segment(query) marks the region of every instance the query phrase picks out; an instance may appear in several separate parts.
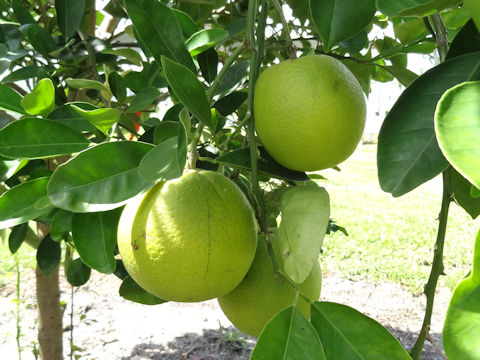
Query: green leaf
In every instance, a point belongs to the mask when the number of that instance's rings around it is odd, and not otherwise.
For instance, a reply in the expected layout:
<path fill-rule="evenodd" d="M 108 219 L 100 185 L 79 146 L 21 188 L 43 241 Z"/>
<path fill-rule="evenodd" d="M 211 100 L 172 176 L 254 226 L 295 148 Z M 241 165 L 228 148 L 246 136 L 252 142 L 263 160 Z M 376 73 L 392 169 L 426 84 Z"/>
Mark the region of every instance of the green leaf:
<path fill-rule="evenodd" d="M 197 78 L 195 74 L 185 67 L 165 57 L 162 57 L 162 64 L 167 80 L 176 96 L 192 114 L 205 124 L 213 131 L 216 131 L 211 116 L 210 107 L 205 90 L 201 82 Z"/>
<path fill-rule="evenodd" d="M 408 87 L 417 77 L 418 79 L 418 75 L 411 71 L 403 67 L 397 66 L 386 66 L 384 69 L 386 70 L 397 79 L 400 83 L 406 87 Z"/>
<path fill-rule="evenodd" d="M 461 1 L 457 0 L 376 0 L 376 6 L 379 11 L 388 16 L 417 16 L 421 17 L 430 15 L 456 5 Z"/>
<path fill-rule="evenodd" d="M 308 181 L 309 179 L 307 175 L 303 172 L 294 171 L 286 168 L 275 162 L 261 146 L 260 149 L 260 156 L 258 159 L 258 169 L 260 174 L 263 175 L 276 178 L 283 180 L 298 181 Z M 215 159 L 216 162 L 237 168 L 250 171 L 251 169 L 249 148 L 247 148 L 230 151 Z"/>
<path fill-rule="evenodd" d="M 0 83 L 0 108 L 7 111 L 11 111 L 22 115 L 26 114 L 26 113 L 21 104 L 22 97 L 15 91 L 8 86 Z"/>
<path fill-rule="evenodd" d="M 34 66 L 25 66 L 8 74 L 8 75 L 1 80 L 2 83 L 9 83 L 34 78 L 39 78 L 39 79 L 48 77 L 49 75 L 48 71 L 52 70 L 49 68 Z"/>
<path fill-rule="evenodd" d="M 229 37 L 228 31 L 218 28 L 211 29 L 203 29 L 195 33 L 186 41 L 185 45 L 191 56 L 195 56 L 205 51 L 213 46 L 217 43 L 222 41 Z"/>
<path fill-rule="evenodd" d="M 359 32 L 367 26 L 373 17 L 376 11 L 375 4 L 375 0 L 366 0 L 359 2 L 355 0 L 309 0 L 313 22 L 321 38 L 326 52 L 330 51 L 333 46 L 351 37 Z"/>
<path fill-rule="evenodd" d="M 471 20 L 469 20 L 458 33 L 453 40 L 450 46 L 447 54 L 446 59 L 448 59 L 472 52 L 480 51 L 480 32 L 475 26 L 474 22 Z"/>
<path fill-rule="evenodd" d="M 314 265 L 318 262 L 318 258 L 328 226 L 330 217 L 330 202 L 328 193 L 324 188 L 313 186 L 298 186 L 292 187 L 281 193 L 279 201 L 279 207 L 281 214 L 281 220 L 278 226 L 278 246 L 283 258 L 283 267 L 285 272 L 295 283 L 299 284 L 303 283 L 310 273 Z"/>
<path fill-rule="evenodd" d="M 48 55 L 58 49 L 55 41 L 52 37 L 48 31 L 41 27 L 36 24 L 25 24 L 20 27 L 20 30 L 27 36 L 29 41 L 33 48 L 41 54 L 46 58 L 51 57 Z"/>
<path fill-rule="evenodd" d="M 109 54 L 123 57 L 133 64 L 139 66 L 143 65 L 142 64 L 142 58 L 140 54 L 136 51 L 133 49 L 125 48 L 121 48 L 123 49 L 106 49 L 102 50 L 102 53 L 107 54 Z"/>
<path fill-rule="evenodd" d="M 113 125 L 119 121 L 121 114 L 120 110 L 113 108 L 102 108 L 91 110 L 85 110 L 75 105 L 71 105 L 71 108 L 75 110 L 81 116 L 89 121 L 89 122 L 106 135 L 107 135 Z"/>
<path fill-rule="evenodd" d="M 218 69 L 219 58 L 217 52 L 212 47 L 206 51 L 202 53 L 197 56 L 197 60 L 203 77 L 208 83 L 212 83 L 215 79 L 217 75 Z"/>
<path fill-rule="evenodd" d="M 24 97 L 21 101 L 21 105 L 25 110 L 28 114 L 46 116 L 54 110 L 55 106 L 55 90 L 54 86 L 52 82 L 48 77 L 44 79 L 40 80 L 32 91 L 24 96 Z"/>
<path fill-rule="evenodd" d="M 82 152 L 68 162 L 61 165 L 54 172 L 48 185 L 48 195 L 53 204 L 60 208 L 74 212 L 92 212 L 109 210 L 121 206 L 128 200 L 153 185 L 152 182 L 143 180 L 138 173 L 138 165 L 145 154 L 152 149 L 154 145 L 138 142 L 120 141 L 101 144 Z"/>
<path fill-rule="evenodd" d="M 474 188 L 470 182 L 461 175 L 455 170 L 451 168 L 450 172 L 452 192 L 454 195 L 455 202 L 460 206 L 474 219 L 480 215 L 480 198 L 475 198 L 471 192 L 472 188 Z"/>
<path fill-rule="evenodd" d="M 215 93 L 218 98 L 223 98 L 237 89 L 245 82 L 248 77 L 249 62 L 245 61 L 241 61 L 233 65 L 227 72 L 221 82 Z"/>
<path fill-rule="evenodd" d="M 9 159 L 2 157 L 0 157 L 0 182 L 2 182 L 10 178 L 11 177 L 28 163 L 28 160 L 22 159 L 23 160 L 17 159 Z"/>
<path fill-rule="evenodd" d="M 372 360 L 384 360 L 387 353 L 389 360 L 411 360 L 411 357 L 398 340 L 379 323 L 354 309 L 345 305 L 329 302 L 314 302 L 311 307 L 311 321 L 322 342 L 325 353 L 327 359 Z"/>
<path fill-rule="evenodd" d="M 478 30 L 480 33 L 480 4 L 478 1 L 474 0 L 463 0 L 463 2 L 464 6 L 468 9 L 472 18 L 475 23 Z"/>
<path fill-rule="evenodd" d="M 123 77 L 116 72 L 111 72 L 108 76 L 108 83 L 112 93 L 115 97 L 119 103 L 124 101 L 127 95 L 127 92 L 126 87 L 124 83 Z"/>
<path fill-rule="evenodd" d="M 168 6 L 160 1 L 140 0 L 124 0 L 126 10 L 141 40 L 152 54 L 155 59 L 160 63 L 162 55 L 167 57 L 182 64 L 190 70 L 195 72 L 195 66 L 191 57 L 184 44 L 182 30 L 175 16 Z"/>
<path fill-rule="evenodd" d="M 135 96 L 131 102 L 129 109 L 128 107 L 128 112 L 134 112 L 142 110 L 149 106 L 157 99 L 161 92 L 157 88 L 151 87 L 146 87 L 139 91 Z"/>
<path fill-rule="evenodd" d="M 36 24 L 35 20 L 28 10 L 25 8 L 20 0 L 12 0 L 12 7 L 14 11 L 15 16 L 20 24 Z"/>
<path fill-rule="evenodd" d="M 71 107 L 74 106 L 79 107 L 85 110 L 93 110 L 98 108 L 88 103 L 78 102 L 73 102 L 59 107 L 49 114 L 47 118 L 53 120 L 57 121 L 72 128 L 73 129 L 79 132 L 86 132 L 90 133 L 99 131 L 88 120 L 83 117 L 76 111 Z"/>
<path fill-rule="evenodd" d="M 188 37 L 189 37 L 198 31 L 198 28 L 194 20 L 186 13 L 174 8 L 171 8 L 171 10 L 175 16 L 184 34 Z"/>
<path fill-rule="evenodd" d="M 174 125 L 175 131 L 175 136 L 167 138 L 160 142 L 142 158 L 139 168 L 139 174 L 146 180 L 154 181 L 174 179 L 182 175 L 186 163 L 187 155 L 187 139 L 185 129 L 181 122 L 171 123 L 163 122 L 158 125 L 156 129 L 170 125 Z"/>
<path fill-rule="evenodd" d="M 39 158 L 52 157 L 74 153 L 86 149 L 90 143 L 84 136 L 67 126 L 55 121 L 37 118 L 25 118 L 14 121 L 0 130 L 0 154 L 10 158 L 17 158 L 34 159 Z"/>
<path fill-rule="evenodd" d="M 227 116 L 235 112 L 247 99 L 249 95 L 245 92 L 234 92 L 222 98 L 215 103 L 213 107 L 219 111 L 223 116 Z"/>
<path fill-rule="evenodd" d="M 38 203 L 37 202 L 45 197 L 47 193 L 47 188 L 48 178 L 42 177 L 15 186 L 3 193 L 0 197 L 0 229 L 14 226 L 36 218 L 46 212 L 50 208 L 45 208 Z"/>
<path fill-rule="evenodd" d="M 459 282 L 454 291 L 448 307 L 445 319 L 442 338 L 445 351 L 449 359 L 454 360 L 475 360 L 480 358 L 480 348 L 478 345 L 480 342 L 480 242 L 480 231 L 476 238 L 473 261 L 472 270 L 469 276 Z"/>
<path fill-rule="evenodd" d="M 25 240 L 29 226 L 27 221 L 26 223 L 20 224 L 13 227 L 10 233 L 8 241 L 9 251 L 10 249 L 11 254 L 15 254 Z"/>
<path fill-rule="evenodd" d="M 91 274 L 91 268 L 87 266 L 82 262 L 81 258 L 77 258 L 72 261 L 68 267 L 66 276 L 69 283 L 73 286 L 81 286 L 88 282 Z"/>
<path fill-rule="evenodd" d="M 453 87 L 445 92 L 438 103 L 437 109 L 435 113 L 435 129 L 440 147 L 443 153 L 447 159 L 458 172 L 478 188 L 480 188 L 480 168 L 479 164 L 480 154 L 480 146 L 478 142 L 480 134 L 480 81 L 466 82 Z"/>
<path fill-rule="evenodd" d="M 75 247 L 83 262 L 90 267 L 100 272 L 107 274 L 113 273 L 116 266 L 114 251 L 117 241 L 117 228 L 122 208 L 118 208 L 107 212 L 81 213 L 74 214 L 72 221 L 72 235 Z"/>
<path fill-rule="evenodd" d="M 52 240 L 48 233 L 41 242 L 37 250 L 36 257 L 38 267 L 42 273 L 46 276 L 50 275 L 53 271 L 59 265 L 61 258 L 61 248 L 60 244 Z"/>
<path fill-rule="evenodd" d="M 67 79 L 66 82 L 69 87 L 77 89 L 93 89 L 111 94 L 109 88 L 104 84 L 98 81 L 85 79 Z"/>
<path fill-rule="evenodd" d="M 302 359 L 317 360 L 324 360 L 326 359 L 322 344 L 315 330 L 310 323 L 294 305 L 292 305 L 277 314 L 266 326 L 262 332 L 254 349 L 250 358 L 252 360 Z"/>
<path fill-rule="evenodd" d="M 119 295 L 128 300 L 142 304 L 147 305 L 155 305 L 167 302 L 149 293 L 138 285 L 129 275 L 123 281 L 120 287 L 119 291 Z"/>
<path fill-rule="evenodd" d="M 57 21 L 61 31 L 65 38 L 68 39 L 74 35 L 80 25 L 84 14 L 85 8 L 85 0 L 55 0 L 55 7 L 57 15 Z"/>
<path fill-rule="evenodd" d="M 457 57 L 447 61 L 429 70 L 412 83 L 401 95 L 384 120 L 378 138 L 378 148 L 377 157 L 378 175 L 381 188 L 395 196 L 403 195 L 442 172 L 448 165 L 436 141 L 433 121 L 435 109 L 438 101 L 444 92 L 451 87 L 466 80 L 480 77 L 480 53 L 477 52 Z"/>
<path fill-rule="evenodd" d="M 72 230 L 72 225 L 73 213 L 71 212 L 60 209 L 58 209 L 52 219 L 50 233 L 51 238 L 55 241 L 60 241 L 66 238 L 66 237 Z"/>

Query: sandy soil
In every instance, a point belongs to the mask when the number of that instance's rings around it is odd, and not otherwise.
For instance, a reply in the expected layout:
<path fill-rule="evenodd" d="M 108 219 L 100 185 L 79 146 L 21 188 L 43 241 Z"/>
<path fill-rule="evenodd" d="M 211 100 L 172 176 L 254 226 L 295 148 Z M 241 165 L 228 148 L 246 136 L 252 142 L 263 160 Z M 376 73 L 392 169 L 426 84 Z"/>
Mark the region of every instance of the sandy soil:
<path fill-rule="evenodd" d="M 163 360 L 185 359 L 194 360 L 242 360 L 248 359 L 256 340 L 237 331 L 223 314 L 215 300 L 192 304 L 184 303 L 169 303 L 153 306 L 141 305 L 124 300 L 118 294 L 119 280 L 113 276 L 95 274 L 85 286 L 75 289 L 73 299 L 74 311 L 73 320 L 74 324 L 73 343 L 79 349 L 75 353 L 80 359 Z M 408 348 L 412 346 L 422 323 L 424 307 L 423 297 L 415 297 L 394 283 L 370 283 L 362 281 L 350 281 L 330 274 L 323 279 L 322 300 L 332 301 L 347 304 L 372 317 L 387 327 Z M 15 288 L 8 286 L 0 291 L 0 359 L 11 360 L 18 359 L 16 342 L 15 301 Z M 33 277 L 24 276 L 21 297 L 22 360 L 34 359 L 32 352 L 36 336 L 35 319 L 36 315 Z M 437 295 L 431 334 L 435 343 L 441 346 L 441 328 L 450 293 L 447 289 L 440 289 Z M 71 289 L 67 283 L 62 282 L 62 299 L 66 304 L 64 321 L 65 359 L 69 356 Z M 423 358 L 429 360 L 442 360 L 441 355 L 427 342 Z"/>

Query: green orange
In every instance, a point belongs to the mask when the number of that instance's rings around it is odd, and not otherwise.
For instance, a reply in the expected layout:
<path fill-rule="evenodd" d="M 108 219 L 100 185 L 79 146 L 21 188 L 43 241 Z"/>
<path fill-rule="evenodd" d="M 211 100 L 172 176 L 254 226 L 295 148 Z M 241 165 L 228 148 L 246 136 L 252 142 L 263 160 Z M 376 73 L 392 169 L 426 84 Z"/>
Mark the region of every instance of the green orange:
<path fill-rule="evenodd" d="M 287 60 L 272 66 L 261 73 L 255 87 L 254 112 L 257 134 L 269 154 L 280 164 L 291 169 L 301 171 L 313 171 L 328 168 L 338 164 L 347 159 L 353 152 L 361 139 L 365 124 L 366 112 L 365 97 L 355 76 L 339 61 L 327 55 L 312 55 L 293 60 Z"/>
<path fill-rule="evenodd" d="M 130 276 L 142 287 L 149 292 L 165 300 L 190 302 L 207 300 L 228 293 L 240 282 L 248 270 L 253 260 L 257 243 L 257 229 L 253 210 L 242 192 L 231 180 L 216 172 L 195 170 L 187 172 L 180 178 L 156 185 L 144 195 L 127 204 L 120 220 L 118 232 L 118 245 L 122 260 Z"/>

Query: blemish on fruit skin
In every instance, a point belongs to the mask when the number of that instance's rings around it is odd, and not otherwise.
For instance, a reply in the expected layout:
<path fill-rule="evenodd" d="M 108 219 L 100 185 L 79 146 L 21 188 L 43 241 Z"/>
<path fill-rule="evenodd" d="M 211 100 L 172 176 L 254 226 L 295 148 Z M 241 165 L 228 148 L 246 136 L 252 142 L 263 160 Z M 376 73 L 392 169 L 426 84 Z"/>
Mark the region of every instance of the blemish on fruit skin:
<path fill-rule="evenodd" d="M 135 251 L 139 249 L 139 245 L 138 247 L 137 242 L 135 239 L 134 242 L 132 245 Z"/>

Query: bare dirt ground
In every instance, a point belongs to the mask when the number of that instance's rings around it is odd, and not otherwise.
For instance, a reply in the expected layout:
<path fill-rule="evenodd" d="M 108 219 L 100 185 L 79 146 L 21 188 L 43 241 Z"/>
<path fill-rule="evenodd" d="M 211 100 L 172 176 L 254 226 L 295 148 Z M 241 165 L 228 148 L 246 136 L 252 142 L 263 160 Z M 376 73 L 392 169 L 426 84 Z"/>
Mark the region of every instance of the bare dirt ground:
<path fill-rule="evenodd" d="M 73 344 L 79 349 L 73 354 L 78 355 L 77 359 L 94 360 L 147 360 L 151 359 L 166 360 L 248 360 L 256 340 L 237 331 L 223 314 L 215 300 L 198 303 L 169 303 L 153 306 L 146 306 L 126 301 L 118 295 L 119 280 L 115 277 L 95 274 L 87 284 L 74 290 L 73 305 Z M 389 329 L 408 349 L 413 345 L 423 320 L 424 298 L 413 296 L 398 285 L 391 283 L 370 283 L 362 281 L 350 281 L 334 275 L 324 277 L 321 299 L 347 304 L 377 320 Z M 8 286 L 0 290 L 0 358 L 6 360 L 18 359 L 16 340 L 15 301 L 16 295 L 14 287 Z M 23 360 L 34 359 L 33 351 L 36 335 L 35 320 L 36 316 L 34 282 L 33 277 L 25 273 L 21 293 L 21 343 Z M 431 334 L 435 343 L 441 347 L 441 328 L 450 293 L 448 289 L 440 289 L 437 294 Z M 65 359 L 69 358 L 70 334 L 71 287 L 62 281 L 62 299 L 66 305 L 64 320 Z M 441 360 L 442 356 L 427 342 L 422 360 Z"/>

